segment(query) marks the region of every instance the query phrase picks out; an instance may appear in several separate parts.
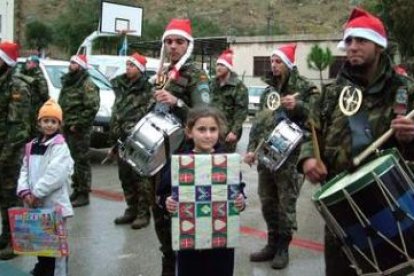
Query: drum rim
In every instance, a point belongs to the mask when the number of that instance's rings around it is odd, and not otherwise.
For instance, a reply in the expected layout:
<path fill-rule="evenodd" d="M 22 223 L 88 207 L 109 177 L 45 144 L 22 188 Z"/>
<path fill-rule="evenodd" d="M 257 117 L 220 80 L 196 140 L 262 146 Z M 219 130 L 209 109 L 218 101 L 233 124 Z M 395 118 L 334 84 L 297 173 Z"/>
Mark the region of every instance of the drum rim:
<path fill-rule="evenodd" d="M 383 175 L 393 168 L 398 166 L 397 156 L 392 152 L 388 152 L 379 157 L 384 157 L 384 163 L 380 164 L 372 170 L 357 179 L 357 182 L 362 182 L 364 183 L 359 185 L 353 184 L 348 184 L 344 189 L 351 195 L 368 186 L 371 185 L 374 180 L 370 173 L 375 172 L 379 176 Z M 313 194 L 312 199 L 316 204 L 321 201 L 326 205 L 332 205 L 342 201 L 346 199 L 342 192 L 343 188 L 325 197 L 321 198 L 324 193 L 333 186 L 335 185 L 338 180 L 343 178 L 346 176 L 351 174 L 346 172 L 342 172 L 342 173 L 333 178 L 326 183 L 322 186 Z M 366 168 L 368 166 L 377 159 L 377 158 L 363 165 L 360 169 Z"/>

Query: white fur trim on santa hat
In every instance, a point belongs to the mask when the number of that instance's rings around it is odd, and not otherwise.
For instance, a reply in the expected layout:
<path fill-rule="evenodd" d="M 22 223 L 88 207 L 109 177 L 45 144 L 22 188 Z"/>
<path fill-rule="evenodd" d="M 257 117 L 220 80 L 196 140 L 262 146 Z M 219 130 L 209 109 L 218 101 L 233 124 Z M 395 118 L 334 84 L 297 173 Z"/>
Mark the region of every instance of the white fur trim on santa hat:
<path fill-rule="evenodd" d="M 146 67 L 142 64 L 139 62 L 134 58 L 130 56 L 127 59 L 127 61 L 129 61 L 135 65 L 141 72 L 145 72 L 146 71 Z"/>
<path fill-rule="evenodd" d="M 228 69 L 232 71 L 233 70 L 233 66 L 228 63 L 225 59 L 221 59 L 219 58 L 216 63 L 217 64 L 221 64 L 228 68 Z"/>
<path fill-rule="evenodd" d="M 83 60 L 76 55 L 75 55 L 69 60 L 75 62 L 82 67 L 82 68 L 87 69 L 89 68 L 88 64 L 83 61 Z"/>
<path fill-rule="evenodd" d="M 188 40 L 192 42 L 193 41 L 193 37 L 186 32 L 182 30 L 176 29 L 172 29 L 164 32 L 162 39 L 163 42 L 167 36 L 172 35 L 176 35 L 181 36 Z"/>
<path fill-rule="evenodd" d="M 291 62 L 287 56 L 283 52 L 278 49 L 277 49 L 273 51 L 272 56 L 275 55 L 279 56 L 285 64 L 290 70 L 294 68 L 295 66 L 295 64 Z"/>
<path fill-rule="evenodd" d="M 0 50 L 0 57 L 6 64 L 10 66 L 14 66 L 16 63 L 16 61 L 15 61 L 8 56 L 4 51 Z"/>
<path fill-rule="evenodd" d="M 338 43 L 337 48 L 342 49 L 340 50 L 345 50 L 346 48 L 345 40 L 349 37 L 355 37 L 364 38 L 373 42 L 384 48 L 388 47 L 387 46 L 387 39 L 383 36 L 377 32 L 371 29 L 365 28 L 348 28 L 347 30 L 346 28 L 344 35 L 343 40 Z"/>

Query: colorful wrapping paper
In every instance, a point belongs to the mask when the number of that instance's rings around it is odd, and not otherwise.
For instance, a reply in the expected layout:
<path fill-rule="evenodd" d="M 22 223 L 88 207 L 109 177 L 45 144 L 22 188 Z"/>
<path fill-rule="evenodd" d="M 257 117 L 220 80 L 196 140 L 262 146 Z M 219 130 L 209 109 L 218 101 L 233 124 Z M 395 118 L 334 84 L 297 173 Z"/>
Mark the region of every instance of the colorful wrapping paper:
<path fill-rule="evenodd" d="M 239 212 L 233 204 L 239 192 L 240 178 L 240 154 L 200 154 L 198 155 L 173 155 L 171 164 L 172 196 L 179 204 L 179 210 L 172 218 L 172 242 L 174 250 L 223 248 L 224 247 L 230 248 L 236 247 L 238 242 L 240 222 L 239 217 Z"/>

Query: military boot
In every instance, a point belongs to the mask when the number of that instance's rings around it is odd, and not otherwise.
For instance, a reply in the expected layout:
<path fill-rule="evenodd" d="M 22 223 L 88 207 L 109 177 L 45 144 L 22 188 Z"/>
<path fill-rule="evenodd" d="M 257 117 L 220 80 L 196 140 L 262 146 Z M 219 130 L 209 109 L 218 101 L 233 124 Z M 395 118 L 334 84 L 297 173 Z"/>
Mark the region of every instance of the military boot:
<path fill-rule="evenodd" d="M 290 237 L 281 237 L 281 238 L 278 243 L 277 250 L 272 262 L 271 267 L 275 269 L 281 269 L 286 268 L 289 262 L 289 253 L 288 251 L 290 242 L 292 238 Z"/>
<path fill-rule="evenodd" d="M 116 225 L 129 224 L 133 222 L 136 218 L 137 217 L 136 212 L 135 212 L 131 210 L 133 208 L 127 208 L 122 216 L 115 218 L 114 222 Z"/>
<path fill-rule="evenodd" d="M 250 254 L 250 261 L 253 262 L 262 262 L 269 261 L 273 259 L 276 253 L 277 238 L 277 234 L 275 234 L 275 231 L 269 231 L 268 234 L 268 242 L 266 246 L 257 252 Z"/>
<path fill-rule="evenodd" d="M 70 196 L 70 201 L 72 202 L 76 200 L 79 194 L 80 193 L 74 190 Z"/>
<path fill-rule="evenodd" d="M 0 260 L 9 260 L 14 258 L 17 257 L 17 256 L 18 255 L 14 254 L 12 246 L 10 242 L 9 242 L 4 249 L 0 250 Z"/>
<path fill-rule="evenodd" d="M 10 241 L 10 236 L 4 232 L 0 235 L 0 250 L 1 250 L 7 247 L 7 246 Z"/>
<path fill-rule="evenodd" d="M 72 205 L 74 208 L 89 205 L 89 195 L 86 191 L 86 193 L 82 192 L 81 194 L 80 192 L 74 201 L 72 201 Z"/>
<path fill-rule="evenodd" d="M 132 222 L 131 227 L 133 229 L 139 229 L 147 227 L 150 223 L 150 216 L 149 214 L 147 215 L 141 215 L 135 218 L 136 219 Z"/>
<path fill-rule="evenodd" d="M 171 256 L 163 256 L 162 259 L 162 271 L 161 276 L 175 276 L 175 256 L 173 255 Z"/>

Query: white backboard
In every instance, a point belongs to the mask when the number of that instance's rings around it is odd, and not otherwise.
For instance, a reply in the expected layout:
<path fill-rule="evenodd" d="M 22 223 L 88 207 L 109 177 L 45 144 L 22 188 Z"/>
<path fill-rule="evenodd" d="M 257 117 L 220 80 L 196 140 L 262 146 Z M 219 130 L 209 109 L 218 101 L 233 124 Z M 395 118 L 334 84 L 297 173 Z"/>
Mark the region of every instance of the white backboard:
<path fill-rule="evenodd" d="M 130 35 L 137 36 L 141 36 L 142 26 L 142 17 L 143 9 L 139 7 L 135 6 L 114 3 L 106 1 L 102 1 L 101 8 L 101 15 L 100 32 L 113 33 L 119 33 L 123 31 L 127 32 L 129 36 Z"/>

